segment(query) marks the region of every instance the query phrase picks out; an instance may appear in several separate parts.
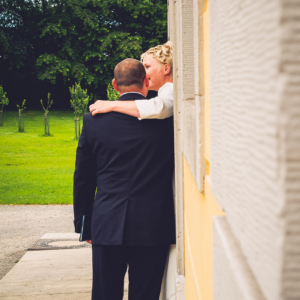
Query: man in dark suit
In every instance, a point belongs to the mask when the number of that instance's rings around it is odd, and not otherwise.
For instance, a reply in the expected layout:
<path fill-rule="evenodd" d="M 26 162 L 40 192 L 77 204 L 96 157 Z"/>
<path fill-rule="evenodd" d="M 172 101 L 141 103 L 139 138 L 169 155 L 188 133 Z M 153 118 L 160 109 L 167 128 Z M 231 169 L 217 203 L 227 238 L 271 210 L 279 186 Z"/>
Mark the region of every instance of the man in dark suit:
<path fill-rule="evenodd" d="M 99 114 L 94 117 L 90 114 L 84 114 L 82 133 L 78 144 L 74 177 L 74 216 L 75 232 L 80 232 L 83 215 L 92 215 L 91 232 L 93 259 L 93 277 L 92 300 L 123 300 L 123 294 L 124 276 L 129 265 L 129 300 L 158 300 L 166 261 L 170 244 L 175 244 L 175 221 L 172 186 L 172 178 L 174 167 L 174 146 L 173 117 L 162 120 L 141 120 L 127 115 L 114 112 L 105 114 Z M 120 93 L 120 101 L 141 99 L 146 99 L 149 83 L 142 63 L 133 59 L 125 59 L 117 65 L 114 71 L 113 85 Z"/>

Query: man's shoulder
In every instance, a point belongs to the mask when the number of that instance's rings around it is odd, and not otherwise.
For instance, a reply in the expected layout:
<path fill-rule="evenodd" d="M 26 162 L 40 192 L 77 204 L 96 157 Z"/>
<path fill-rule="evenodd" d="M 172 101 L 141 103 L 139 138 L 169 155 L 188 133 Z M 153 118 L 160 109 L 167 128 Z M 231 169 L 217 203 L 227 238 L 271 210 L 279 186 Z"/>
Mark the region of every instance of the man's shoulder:
<path fill-rule="evenodd" d="M 94 118 L 91 113 L 85 113 L 83 116 L 83 125 L 88 126 L 86 125 L 94 121 Z"/>
<path fill-rule="evenodd" d="M 101 114 L 97 114 L 94 116 L 90 113 L 85 113 L 83 116 L 83 122 L 97 122 L 97 120 L 99 120 L 103 119 L 104 116 L 109 115 L 112 113 Z"/>
<path fill-rule="evenodd" d="M 86 120 L 92 117 L 93 117 L 91 113 L 86 113 L 83 115 L 83 119 Z"/>
<path fill-rule="evenodd" d="M 88 113 L 84 114 L 83 119 L 83 126 L 84 126 L 86 130 L 93 130 L 93 128 L 98 130 L 99 126 L 102 128 L 106 128 L 107 131 L 109 127 L 110 128 L 114 128 L 120 126 L 125 123 L 132 122 L 135 118 L 137 121 L 137 118 L 116 112 L 107 112 L 109 113 L 97 114 L 94 116 L 90 113 Z"/>
<path fill-rule="evenodd" d="M 84 126 L 85 130 L 91 131 L 93 128 L 97 128 L 97 127 L 102 125 L 99 125 L 106 122 L 104 121 L 107 117 L 104 116 L 108 114 L 98 114 L 94 116 L 90 113 L 85 113 L 83 116 L 83 120 L 82 125 Z"/>

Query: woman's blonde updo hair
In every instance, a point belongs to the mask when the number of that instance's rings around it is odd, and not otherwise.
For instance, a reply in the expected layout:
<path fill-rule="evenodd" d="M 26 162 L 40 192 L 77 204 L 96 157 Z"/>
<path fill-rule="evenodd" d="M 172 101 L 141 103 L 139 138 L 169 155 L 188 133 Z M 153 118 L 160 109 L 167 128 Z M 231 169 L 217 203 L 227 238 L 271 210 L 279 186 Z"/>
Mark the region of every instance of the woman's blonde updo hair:
<path fill-rule="evenodd" d="M 146 54 L 152 55 L 156 60 L 162 64 L 169 64 L 171 68 L 171 73 L 172 71 L 173 60 L 172 53 L 172 43 L 173 42 L 169 41 L 163 45 L 158 45 L 154 47 L 151 48 L 141 55 L 141 61 L 142 63 Z"/>

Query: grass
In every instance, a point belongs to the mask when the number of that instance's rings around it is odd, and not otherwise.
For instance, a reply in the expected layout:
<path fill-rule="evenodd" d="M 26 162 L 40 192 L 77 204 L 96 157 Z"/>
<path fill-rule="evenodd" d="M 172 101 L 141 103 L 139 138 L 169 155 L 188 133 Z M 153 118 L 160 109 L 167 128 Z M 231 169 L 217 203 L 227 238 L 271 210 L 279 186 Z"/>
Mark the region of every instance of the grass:
<path fill-rule="evenodd" d="M 23 113 L 24 117 L 25 131 L 21 133 L 18 132 L 18 112 L 3 112 L 3 126 L 0 127 L 0 204 L 72 204 L 72 189 L 76 150 L 78 142 L 74 138 L 74 113 L 71 111 L 50 111 L 49 115 L 50 119 L 50 132 L 51 136 L 44 136 L 44 120 L 43 111 L 26 111 Z"/>

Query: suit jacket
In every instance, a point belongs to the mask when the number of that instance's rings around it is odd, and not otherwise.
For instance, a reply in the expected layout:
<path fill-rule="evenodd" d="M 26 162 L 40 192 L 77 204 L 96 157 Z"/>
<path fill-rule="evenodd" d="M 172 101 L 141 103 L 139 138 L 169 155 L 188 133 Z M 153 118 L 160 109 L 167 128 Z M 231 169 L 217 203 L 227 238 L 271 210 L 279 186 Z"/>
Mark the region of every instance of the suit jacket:
<path fill-rule="evenodd" d="M 83 116 L 83 126 L 77 149 L 74 179 L 74 191 L 73 196 L 75 232 L 80 232 L 82 215 L 92 214 L 91 231 L 93 244 L 108 245 L 122 245 L 147 246 L 169 244 L 175 244 L 175 220 L 172 185 L 172 177 L 174 169 L 174 144 L 173 117 L 162 120 L 138 120 L 137 118 L 115 112 L 104 114 L 99 114 L 93 117 L 90 113 Z M 134 93 L 128 93 L 121 96 L 119 100 L 132 100 L 145 98 L 140 94 Z"/>

